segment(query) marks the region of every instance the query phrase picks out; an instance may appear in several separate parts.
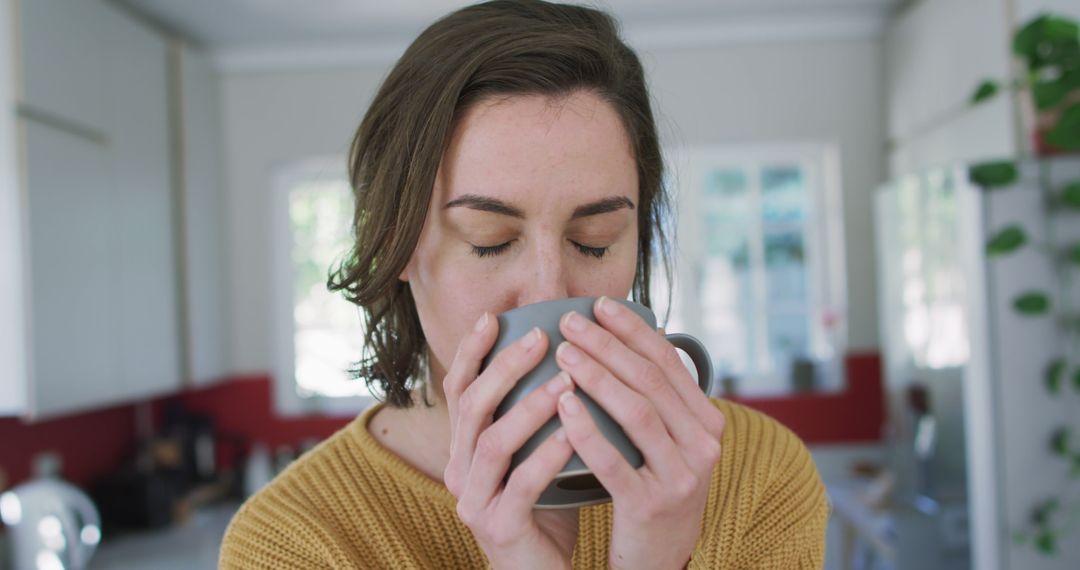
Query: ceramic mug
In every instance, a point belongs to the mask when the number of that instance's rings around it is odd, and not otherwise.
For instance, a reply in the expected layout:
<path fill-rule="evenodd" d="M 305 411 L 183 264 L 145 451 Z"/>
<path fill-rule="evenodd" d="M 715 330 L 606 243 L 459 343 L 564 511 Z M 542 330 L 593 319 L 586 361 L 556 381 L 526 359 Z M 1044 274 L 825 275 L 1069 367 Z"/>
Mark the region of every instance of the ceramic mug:
<path fill-rule="evenodd" d="M 541 362 L 521 378 L 495 410 L 494 419 L 498 420 L 515 404 L 561 371 L 555 357 L 556 347 L 565 340 L 559 328 L 560 319 L 569 311 L 575 311 L 591 321 L 597 322 L 593 310 L 596 297 L 578 297 L 552 300 L 520 307 L 498 315 L 499 333 L 494 346 L 482 362 L 481 371 L 485 369 L 497 354 L 536 327 L 544 331 L 549 340 L 547 353 Z M 535 508 L 569 508 L 610 501 L 610 495 L 575 453 L 540 496 Z M 596 402 L 580 389 L 575 388 L 575 395 L 579 397 L 601 432 L 634 468 L 642 467 L 644 460 L 640 452 L 632 443 L 622 429 Z M 695 365 L 699 386 L 707 396 L 712 394 L 712 365 L 707 351 L 700 341 L 688 334 L 666 334 L 667 341 L 687 353 Z M 540 428 L 512 457 L 508 474 L 525 460 L 535 449 L 562 425 L 556 414 Z M 621 299 L 613 299 L 627 307 L 642 318 L 651 329 L 656 330 L 656 318 L 650 309 L 640 304 Z"/>

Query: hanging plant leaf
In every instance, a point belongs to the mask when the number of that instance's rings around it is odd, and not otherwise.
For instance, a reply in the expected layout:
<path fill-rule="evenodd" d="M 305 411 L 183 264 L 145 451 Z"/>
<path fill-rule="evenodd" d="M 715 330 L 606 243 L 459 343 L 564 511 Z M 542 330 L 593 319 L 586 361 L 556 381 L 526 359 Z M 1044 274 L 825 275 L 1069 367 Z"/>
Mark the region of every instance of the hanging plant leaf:
<path fill-rule="evenodd" d="M 1051 517 L 1058 509 L 1060 505 L 1056 498 L 1051 498 L 1038 503 L 1031 512 L 1031 521 L 1034 526 L 1041 527 L 1046 527 L 1050 522 Z"/>
<path fill-rule="evenodd" d="M 1055 106 L 1069 93 L 1070 89 L 1065 81 L 1059 79 L 1050 81 L 1042 81 L 1035 83 L 1032 87 L 1032 94 L 1036 108 L 1040 110 L 1045 110 Z"/>
<path fill-rule="evenodd" d="M 1080 180 L 1076 180 L 1068 183 L 1062 188 L 1059 199 L 1061 203 L 1070 208 L 1080 210 Z"/>
<path fill-rule="evenodd" d="M 1072 457 L 1072 465 L 1070 471 L 1070 479 L 1080 479 L 1080 453 L 1074 453 Z"/>
<path fill-rule="evenodd" d="M 1017 249 L 1026 243 L 1026 235 L 1022 227 L 1018 225 L 1011 225 L 1001 230 L 991 238 L 986 247 L 986 252 L 988 256 L 997 256 L 1009 253 Z"/>
<path fill-rule="evenodd" d="M 1080 242 L 1072 246 L 1069 250 L 1067 254 L 1067 258 L 1071 263 L 1075 264 L 1080 265 Z"/>
<path fill-rule="evenodd" d="M 1044 379 L 1047 390 L 1052 394 L 1056 395 L 1060 394 L 1063 379 L 1066 367 L 1066 361 L 1062 358 L 1058 358 L 1049 364 L 1045 372 Z"/>
<path fill-rule="evenodd" d="M 1080 392 L 1080 367 L 1074 371 L 1072 379 L 1074 391 Z"/>
<path fill-rule="evenodd" d="M 1052 145 L 1065 150 L 1080 150 L 1080 103 L 1075 103 L 1067 108 L 1062 114 L 1053 128 L 1046 133 L 1045 140 Z"/>
<path fill-rule="evenodd" d="M 1050 307 L 1050 301 L 1046 294 L 1039 292 L 1029 292 L 1020 295 L 1014 299 L 1013 305 L 1016 310 L 1027 315 L 1037 315 L 1046 313 Z"/>
<path fill-rule="evenodd" d="M 1064 70 L 1058 80 L 1060 82 L 1069 90 L 1075 89 L 1080 87 L 1080 68 L 1074 67 L 1070 69 Z M 1071 64 L 1075 66 L 1080 59 L 1080 41 L 1078 41 L 1075 52 L 1073 55 L 1074 62 Z"/>
<path fill-rule="evenodd" d="M 1025 58 L 1030 69 L 1038 69 L 1061 58 L 1059 51 L 1068 52 L 1071 45 L 1076 42 L 1078 25 L 1068 18 L 1052 15 L 1042 15 L 1026 24 L 1014 35 L 1013 48 L 1014 53 Z"/>
<path fill-rule="evenodd" d="M 1056 534 L 1050 530 L 1043 530 L 1036 535 L 1034 543 L 1038 551 L 1046 555 L 1053 555 L 1056 551 Z"/>
<path fill-rule="evenodd" d="M 1069 429 L 1065 426 L 1054 431 L 1051 436 L 1050 445 L 1053 452 L 1060 457 L 1065 457 L 1069 456 L 1070 435 Z"/>
<path fill-rule="evenodd" d="M 1012 161 L 995 161 L 976 164 L 971 166 L 969 170 L 969 178 L 975 184 L 985 189 L 991 189 L 1006 186 L 1015 182 L 1018 177 L 1017 169 L 1015 165 Z"/>
<path fill-rule="evenodd" d="M 993 80 L 985 80 L 981 82 L 972 95 L 970 99 L 970 104 L 973 106 L 983 102 L 991 98 L 996 95 L 999 89 L 999 85 L 997 81 Z"/>

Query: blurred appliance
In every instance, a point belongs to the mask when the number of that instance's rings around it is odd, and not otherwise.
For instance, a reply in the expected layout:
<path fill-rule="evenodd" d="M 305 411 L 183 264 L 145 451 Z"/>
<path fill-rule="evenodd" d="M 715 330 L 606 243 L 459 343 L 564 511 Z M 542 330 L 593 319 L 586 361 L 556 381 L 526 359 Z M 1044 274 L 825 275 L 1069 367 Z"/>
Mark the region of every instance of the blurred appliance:
<path fill-rule="evenodd" d="M 101 539 L 99 514 L 93 502 L 78 488 L 57 478 L 45 477 L 24 483 L 0 495 L 0 516 L 9 529 L 12 552 L 12 567 L 18 569 L 71 569 L 80 570 L 86 568 Z"/>

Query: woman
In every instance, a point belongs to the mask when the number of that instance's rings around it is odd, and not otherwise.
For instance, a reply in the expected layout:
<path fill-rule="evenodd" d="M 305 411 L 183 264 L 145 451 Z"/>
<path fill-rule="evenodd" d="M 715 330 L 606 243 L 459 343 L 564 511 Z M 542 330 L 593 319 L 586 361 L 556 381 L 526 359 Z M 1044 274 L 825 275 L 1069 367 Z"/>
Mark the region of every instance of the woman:
<path fill-rule="evenodd" d="M 592 9 L 530 1 L 495 1 L 455 11 L 423 32 L 390 72 L 357 131 L 349 158 L 356 201 L 354 250 L 328 284 L 365 310 L 368 352 L 357 373 L 386 398 L 300 460 L 244 505 L 231 524 L 222 547 L 221 566 L 227 568 L 674 568 L 814 568 L 822 566 L 828 500 L 805 446 L 792 434 L 762 414 L 702 395 L 670 343 L 608 299 L 629 296 L 647 305 L 653 252 L 663 252 L 661 157 L 642 69 L 636 55 L 620 41 L 611 18 Z M 492 316 L 521 305 L 573 296 L 598 296 L 596 324 L 569 313 L 559 325 L 568 341 L 557 348 L 561 373 L 493 423 L 494 406 L 548 350 L 548 339 L 540 331 L 525 336 L 479 374 L 480 362 L 496 340 L 498 323 Z M 611 503 L 578 509 L 533 510 L 538 495 L 575 450 L 612 495 Z M 588 414 L 581 414 L 576 389 L 591 395 L 621 424 L 645 456 L 645 465 L 635 470 L 599 435 Z M 564 425 L 504 481 L 511 454 L 555 413 Z"/>

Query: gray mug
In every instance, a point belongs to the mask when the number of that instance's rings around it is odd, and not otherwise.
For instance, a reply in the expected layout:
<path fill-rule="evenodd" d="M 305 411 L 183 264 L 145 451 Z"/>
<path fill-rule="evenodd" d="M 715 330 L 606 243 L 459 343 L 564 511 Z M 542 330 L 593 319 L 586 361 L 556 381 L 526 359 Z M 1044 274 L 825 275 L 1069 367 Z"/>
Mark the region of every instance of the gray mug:
<path fill-rule="evenodd" d="M 545 332 L 549 340 L 547 353 L 541 362 L 521 378 L 495 410 L 494 419 L 498 420 L 515 404 L 561 371 L 555 359 L 556 347 L 565 340 L 559 329 L 559 322 L 567 312 L 575 311 L 596 323 L 596 318 L 592 310 L 597 297 L 578 297 L 553 300 L 519 307 L 498 315 L 499 331 L 495 344 L 481 364 L 482 372 L 499 352 L 536 327 Z M 610 501 L 610 495 L 575 453 L 539 497 L 536 508 L 571 508 Z M 619 425 L 592 399 L 580 389 L 575 388 L 575 395 L 580 398 L 601 432 L 616 447 L 631 466 L 637 468 L 643 466 L 644 460 L 640 452 L 631 442 Z M 707 396 L 712 394 L 712 366 L 707 350 L 699 340 L 687 334 L 667 334 L 666 338 L 671 344 L 687 353 L 695 365 L 699 386 Z M 556 414 L 538 430 L 512 457 L 507 476 L 543 442 L 562 425 Z M 656 318 L 650 309 L 640 304 L 621 299 L 612 299 L 623 304 L 641 317 L 651 329 L 656 330 Z"/>

